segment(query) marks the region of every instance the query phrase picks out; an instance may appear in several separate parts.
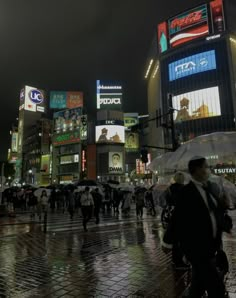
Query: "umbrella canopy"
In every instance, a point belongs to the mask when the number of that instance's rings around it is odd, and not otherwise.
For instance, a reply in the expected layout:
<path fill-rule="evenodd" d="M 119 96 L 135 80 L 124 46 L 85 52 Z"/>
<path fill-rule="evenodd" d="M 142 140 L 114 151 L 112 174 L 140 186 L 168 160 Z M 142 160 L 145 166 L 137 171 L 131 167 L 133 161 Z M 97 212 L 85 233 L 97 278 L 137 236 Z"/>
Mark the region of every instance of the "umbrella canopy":
<path fill-rule="evenodd" d="M 173 154 L 173 152 L 168 152 L 159 156 L 154 159 L 153 160 L 148 166 L 148 169 L 152 171 L 156 171 L 160 169 L 163 169 L 164 170 L 166 166 L 166 164 L 172 156 Z"/>
<path fill-rule="evenodd" d="M 50 189 L 42 188 L 38 188 L 38 189 L 34 191 L 34 195 L 37 197 L 40 197 L 43 191 L 46 191 L 48 197 L 49 195 L 50 197 L 51 191 Z"/>
<path fill-rule="evenodd" d="M 83 180 L 79 182 L 78 182 L 76 186 L 98 186 L 97 182 L 93 180 Z"/>
<path fill-rule="evenodd" d="M 195 156 L 201 156 L 206 157 L 213 156 L 229 156 L 236 153 L 236 132 L 217 132 L 211 134 L 199 136 L 187 142 L 176 150 L 177 151 L 173 152 L 166 164 L 166 169 L 173 170 L 187 170 L 189 160 Z"/>

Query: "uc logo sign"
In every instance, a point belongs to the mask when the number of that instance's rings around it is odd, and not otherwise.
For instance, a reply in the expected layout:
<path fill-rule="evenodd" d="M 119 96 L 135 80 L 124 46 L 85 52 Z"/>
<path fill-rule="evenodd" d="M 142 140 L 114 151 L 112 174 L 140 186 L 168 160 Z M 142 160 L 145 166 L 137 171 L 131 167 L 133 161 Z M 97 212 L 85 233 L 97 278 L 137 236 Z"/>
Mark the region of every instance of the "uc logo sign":
<path fill-rule="evenodd" d="M 35 104 L 40 104 L 44 101 L 44 97 L 42 92 L 36 89 L 35 90 L 31 90 L 29 93 L 29 97 L 31 101 Z"/>

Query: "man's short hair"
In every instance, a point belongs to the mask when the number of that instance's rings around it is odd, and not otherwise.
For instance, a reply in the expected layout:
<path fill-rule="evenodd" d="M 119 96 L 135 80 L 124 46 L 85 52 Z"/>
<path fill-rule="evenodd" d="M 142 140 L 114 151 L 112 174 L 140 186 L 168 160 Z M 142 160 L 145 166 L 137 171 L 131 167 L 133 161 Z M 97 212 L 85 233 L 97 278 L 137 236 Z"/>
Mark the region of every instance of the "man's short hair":
<path fill-rule="evenodd" d="M 85 191 L 89 191 L 91 189 L 88 187 L 89 186 L 85 187 Z"/>
<path fill-rule="evenodd" d="M 116 153 L 112 155 L 112 158 L 116 156 L 120 159 L 120 155 L 117 153 Z"/>
<path fill-rule="evenodd" d="M 189 172 L 191 175 L 195 173 L 197 169 L 202 167 L 206 161 L 206 158 L 202 157 L 198 157 L 194 158 L 189 161 L 188 168 Z"/>

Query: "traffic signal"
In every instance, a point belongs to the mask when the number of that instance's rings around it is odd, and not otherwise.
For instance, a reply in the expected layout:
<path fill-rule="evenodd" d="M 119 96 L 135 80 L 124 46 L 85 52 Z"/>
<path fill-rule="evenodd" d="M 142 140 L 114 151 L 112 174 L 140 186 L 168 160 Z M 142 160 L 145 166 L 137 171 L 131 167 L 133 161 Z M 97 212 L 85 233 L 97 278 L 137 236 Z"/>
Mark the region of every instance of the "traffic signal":
<path fill-rule="evenodd" d="M 148 163 L 148 151 L 146 149 L 142 149 L 141 152 L 141 160 L 143 164 L 144 162 L 144 164 Z"/>

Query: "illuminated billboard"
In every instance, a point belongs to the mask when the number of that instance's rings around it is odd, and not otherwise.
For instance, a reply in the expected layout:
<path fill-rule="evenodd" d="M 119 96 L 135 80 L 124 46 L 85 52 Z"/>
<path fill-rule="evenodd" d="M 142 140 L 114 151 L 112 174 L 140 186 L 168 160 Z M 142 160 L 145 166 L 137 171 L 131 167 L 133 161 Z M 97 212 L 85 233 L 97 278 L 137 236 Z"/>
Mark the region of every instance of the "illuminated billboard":
<path fill-rule="evenodd" d="M 73 131 L 75 132 L 71 132 L 59 134 L 54 135 L 53 140 L 53 145 L 56 146 L 60 146 L 70 144 L 76 143 L 80 142 L 80 132 L 78 131 Z"/>
<path fill-rule="evenodd" d="M 217 116 L 221 116 L 221 110 L 219 92 L 219 87 L 212 87 L 210 88 L 202 89 L 175 96 L 173 98 L 173 108 L 175 109 L 174 116 L 174 120 L 179 122 L 180 121 L 186 121 L 199 119 L 213 117 Z"/>
<path fill-rule="evenodd" d="M 124 172 L 123 159 L 123 153 L 121 152 L 109 152 L 109 174 L 122 174 Z"/>
<path fill-rule="evenodd" d="M 125 148 L 127 152 L 137 152 L 139 149 L 139 135 L 136 133 L 130 132 L 126 132 L 125 137 Z"/>
<path fill-rule="evenodd" d="M 124 116 L 124 124 L 126 128 L 130 128 L 138 124 L 139 124 L 139 114 L 137 113 L 125 113 Z"/>
<path fill-rule="evenodd" d="M 12 133 L 11 142 L 11 152 L 16 153 L 18 150 L 18 132 L 14 132 Z"/>
<path fill-rule="evenodd" d="M 164 22 L 158 25 L 158 42 L 159 52 L 161 53 L 165 52 L 168 48 L 168 30 L 167 26 L 168 28 L 167 22 Z"/>
<path fill-rule="evenodd" d="M 40 112 L 44 113 L 45 112 L 46 100 L 46 96 L 44 91 L 36 88 L 35 87 L 25 86 L 24 95 L 24 110 L 35 112 Z M 21 91 L 21 94 L 23 94 L 23 91 Z"/>
<path fill-rule="evenodd" d="M 64 132 L 70 130 L 76 129 L 80 127 L 81 123 L 82 110 L 81 108 L 78 108 L 74 109 L 69 109 L 54 113 L 53 117 L 55 122 L 54 130 L 57 132 Z"/>
<path fill-rule="evenodd" d="M 121 110 L 122 106 L 122 98 L 123 94 L 122 91 L 122 87 L 121 85 L 117 85 L 105 83 L 99 80 L 97 80 L 97 109 L 114 110 Z"/>
<path fill-rule="evenodd" d="M 209 34 L 208 13 L 207 5 L 203 5 L 186 12 L 179 15 L 173 18 L 168 21 L 169 33 L 169 39 L 170 47 L 175 47 L 197 38 L 205 36 Z"/>
<path fill-rule="evenodd" d="M 225 29 L 225 22 L 223 5 L 223 1 L 221 0 L 217 0 L 210 2 L 210 4 L 212 20 L 213 31 L 215 34 L 223 32 Z"/>
<path fill-rule="evenodd" d="M 82 92 L 74 91 L 67 92 L 63 91 L 53 91 L 51 92 L 50 93 L 50 108 L 53 109 L 64 109 L 68 108 L 69 109 L 83 107 L 83 94 Z"/>
<path fill-rule="evenodd" d="M 216 69 L 216 61 L 215 50 L 210 50 L 212 51 L 207 51 L 178 60 L 169 64 L 169 81 L 173 81 L 178 79 L 192 75 L 203 72 Z"/>
<path fill-rule="evenodd" d="M 125 131 L 124 126 L 118 125 L 98 125 L 100 126 L 96 126 L 96 143 L 104 144 L 111 143 L 125 143 Z"/>

